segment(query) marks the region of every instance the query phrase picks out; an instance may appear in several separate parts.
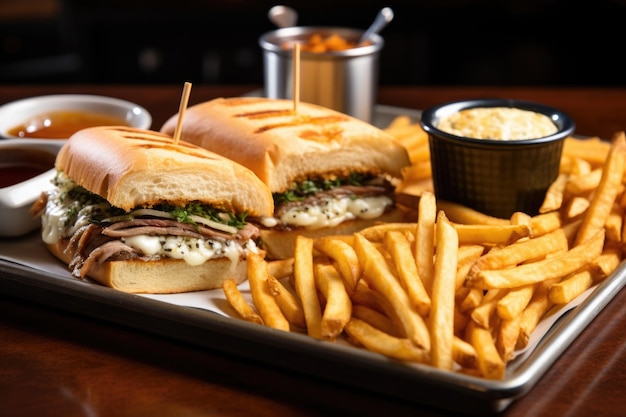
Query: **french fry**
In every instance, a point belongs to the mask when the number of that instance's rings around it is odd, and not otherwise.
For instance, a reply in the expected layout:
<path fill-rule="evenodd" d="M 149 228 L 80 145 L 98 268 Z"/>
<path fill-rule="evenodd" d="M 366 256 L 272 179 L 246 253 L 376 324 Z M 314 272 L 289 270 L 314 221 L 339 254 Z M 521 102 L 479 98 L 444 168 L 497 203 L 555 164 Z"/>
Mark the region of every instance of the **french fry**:
<path fill-rule="evenodd" d="M 316 239 L 314 243 L 314 248 L 335 261 L 337 265 L 348 291 L 352 292 L 356 289 L 361 273 L 360 265 L 356 253 L 351 245 L 343 240 L 329 236 Z"/>
<path fill-rule="evenodd" d="M 565 252 L 543 260 L 522 265 L 516 267 L 496 270 L 481 270 L 467 279 L 466 284 L 472 287 L 484 289 L 495 288 L 511 288 L 531 284 L 550 279 L 561 278 L 583 267 L 601 254 L 604 241 L 604 233 L 602 229 L 594 236 L 583 243 Z"/>
<path fill-rule="evenodd" d="M 444 211 L 449 220 L 457 224 L 480 225 L 509 225 L 510 223 L 508 219 L 502 219 L 487 215 L 462 205 L 455 203 L 439 200 L 438 199 L 437 204 L 438 209 Z"/>
<path fill-rule="evenodd" d="M 530 301 L 534 292 L 535 284 L 530 284 L 510 289 L 501 299 L 497 301 L 496 310 L 499 317 L 503 320 L 511 320 L 517 317 L 519 317 Z"/>
<path fill-rule="evenodd" d="M 568 174 L 561 173 L 557 177 L 555 181 L 551 184 L 547 191 L 542 204 L 539 209 L 539 213 L 544 213 L 552 211 L 557 210 L 562 206 L 566 184 L 568 179 Z"/>
<path fill-rule="evenodd" d="M 397 231 L 388 231 L 385 236 L 384 243 L 384 247 L 390 254 L 401 282 L 407 293 L 410 302 L 419 313 L 423 316 L 427 316 L 430 310 L 431 305 L 431 301 L 422 281 L 418 274 L 417 265 L 413 257 L 410 243 L 402 233 Z"/>
<path fill-rule="evenodd" d="M 548 296 L 548 288 L 558 281 L 553 279 L 544 281 L 538 284 L 531 300 L 521 315 L 520 324 L 520 332 L 517 345 L 518 348 L 522 348 L 527 346 L 532 333 L 541 319 L 549 309 L 552 304 Z"/>
<path fill-rule="evenodd" d="M 478 368 L 483 376 L 488 379 L 503 379 L 505 372 L 505 364 L 498 351 L 489 329 L 485 329 L 477 325 L 475 322 L 470 320 L 466 328 L 467 332 L 466 338 L 475 348 L 477 355 Z"/>
<path fill-rule="evenodd" d="M 460 244 L 507 244 L 531 235 L 531 229 L 529 225 L 521 224 L 516 225 L 512 224 L 502 225 L 488 225 L 474 224 L 470 225 L 464 224 L 455 224 L 454 226 L 458 234 L 458 239 Z"/>
<path fill-rule="evenodd" d="M 396 337 L 401 337 L 392 321 L 385 315 L 376 310 L 370 308 L 362 305 L 356 304 L 352 306 L 352 317 L 363 321 L 383 332 Z"/>
<path fill-rule="evenodd" d="M 575 196 L 568 200 L 565 205 L 564 209 L 562 211 L 566 220 L 570 220 L 578 217 L 582 215 L 589 208 L 590 202 L 587 197 L 579 196 Z"/>
<path fill-rule="evenodd" d="M 619 132 L 614 138 L 606 161 L 602 170 L 602 176 L 600 182 L 595 191 L 590 205 L 585 214 L 577 236 L 575 244 L 578 245 L 593 237 L 606 223 L 621 185 L 626 161 L 626 136 L 623 132 Z"/>
<path fill-rule="evenodd" d="M 379 243 L 383 241 L 386 233 L 389 231 L 398 231 L 404 233 L 415 233 L 416 225 L 412 223 L 382 223 L 360 230 L 358 234 L 366 239 L 371 242 Z"/>
<path fill-rule="evenodd" d="M 402 338 L 394 337 L 379 330 L 365 322 L 355 318 L 352 318 L 345 327 L 345 331 L 349 337 L 348 340 L 356 342 L 371 351 L 402 361 L 423 363 L 427 363 L 429 359 L 428 350 L 417 348 L 410 340 Z"/>
<path fill-rule="evenodd" d="M 612 242 L 608 242 L 605 247 L 601 255 L 589 264 L 589 268 L 593 275 L 595 281 L 601 280 L 609 276 L 617 268 L 621 261 L 622 257 L 622 250 L 620 246 Z"/>
<path fill-rule="evenodd" d="M 588 173 L 576 176 L 571 176 L 569 177 L 565 187 L 565 192 L 570 195 L 579 196 L 585 196 L 597 188 L 600 182 L 602 174 L 602 168 L 597 168 Z"/>
<path fill-rule="evenodd" d="M 453 354 L 454 362 L 458 363 L 461 366 L 467 368 L 477 368 L 477 355 L 476 350 L 473 345 L 460 338 L 456 336 L 453 339 Z"/>
<path fill-rule="evenodd" d="M 554 212 L 545 213 L 534 216 L 531 219 L 530 225 L 531 229 L 531 235 L 536 238 L 542 235 L 550 232 L 557 229 L 562 226 L 562 222 L 560 214 L 558 211 L 552 211 Z"/>
<path fill-rule="evenodd" d="M 434 273 L 434 264 L 435 224 L 437 213 L 437 205 L 434 193 L 426 192 L 421 195 L 418 207 L 418 216 L 414 249 L 414 256 L 418 275 L 422 281 L 424 287 L 430 295 Z"/>
<path fill-rule="evenodd" d="M 458 254 L 457 270 L 455 282 L 455 289 L 457 293 L 462 289 L 465 281 L 469 272 L 475 263 L 483 254 L 485 249 L 480 245 L 464 245 L 459 247 Z"/>
<path fill-rule="evenodd" d="M 322 264 L 320 263 L 315 266 L 314 276 L 316 285 L 326 300 L 326 303 L 322 314 L 321 325 L 321 333 L 323 338 L 329 340 L 334 340 L 342 333 L 343 329 L 349 320 L 352 314 L 352 303 L 345 288 L 344 283 L 337 269 L 331 264 Z"/>
<path fill-rule="evenodd" d="M 471 319 L 475 321 L 480 327 L 490 329 L 491 319 L 496 310 L 498 301 L 506 294 L 506 290 L 490 289 L 485 294 L 480 304 L 474 308 L 470 315 Z"/>
<path fill-rule="evenodd" d="M 521 315 L 516 316 L 508 319 L 501 319 L 497 328 L 497 332 L 495 337 L 496 343 L 496 348 L 501 357 L 506 363 L 513 357 L 518 338 L 520 333 Z"/>
<path fill-rule="evenodd" d="M 289 323 L 282 313 L 274 298 L 270 292 L 267 283 L 268 271 L 266 262 L 262 257 L 253 253 L 249 253 L 247 259 L 247 273 L 253 301 L 266 326 L 280 330 L 289 331 L 290 327 Z"/>
<path fill-rule="evenodd" d="M 296 239 L 294 258 L 294 285 L 298 296 L 301 301 L 304 312 L 308 335 L 318 339 L 322 339 L 321 323 L 322 315 L 320 304 L 315 283 L 313 265 L 313 240 L 309 238 L 299 235 Z"/>
<path fill-rule="evenodd" d="M 293 258 L 286 258 L 288 259 L 276 260 L 268 261 L 268 274 L 276 278 L 280 279 L 288 277 L 293 274 Z"/>
<path fill-rule="evenodd" d="M 437 248 L 435 261 L 434 276 L 432 288 L 430 324 L 431 352 L 432 365 L 436 367 L 449 370 L 453 369 L 454 305 L 455 283 L 458 258 L 458 248 L 459 242 L 456 230 L 446 217 L 443 211 L 438 212 L 436 224 L 436 236 Z"/>
<path fill-rule="evenodd" d="M 468 276 L 470 278 L 481 270 L 487 270 L 502 269 L 508 267 L 517 265 L 528 261 L 542 259 L 549 255 L 554 253 L 567 251 L 569 246 L 568 238 L 564 229 L 561 228 L 537 238 L 516 242 L 506 246 L 494 248 L 477 260 Z"/>
<path fill-rule="evenodd" d="M 556 304 L 566 304 L 568 303 L 588 289 L 593 283 L 593 278 L 590 270 L 587 268 L 572 275 L 561 281 L 550 286 L 548 292 L 548 298 L 551 303 Z"/>
<path fill-rule="evenodd" d="M 593 166 L 600 166 L 605 162 L 611 145 L 597 137 L 588 138 L 583 140 L 572 137 L 565 138 L 562 154 L 567 157 L 579 158 L 589 162 Z"/>
<path fill-rule="evenodd" d="M 622 241 L 623 215 L 624 215 L 623 210 L 618 204 L 614 204 L 608 216 L 605 226 L 606 233 L 606 237 L 607 241 L 612 242 L 620 242 Z"/>
<path fill-rule="evenodd" d="M 264 324 L 260 315 L 256 313 L 252 307 L 248 303 L 243 296 L 238 287 L 234 278 L 230 278 L 225 280 L 222 287 L 227 301 L 243 320 L 259 324 Z"/>
<path fill-rule="evenodd" d="M 293 327 L 304 329 L 306 328 L 306 323 L 302 306 L 298 298 L 287 289 L 278 279 L 271 275 L 268 275 L 267 280 L 267 284 L 270 292 L 274 297 L 278 306 L 285 317 Z"/>
<path fill-rule="evenodd" d="M 411 307 L 409 299 L 381 253 L 376 248 L 373 243 L 360 234 L 355 234 L 355 248 L 362 264 L 363 277 L 374 291 L 379 292 L 388 302 L 400 321 L 404 330 L 408 338 L 419 347 L 428 350 L 430 349 L 431 343 L 428 329 L 422 317 Z"/>

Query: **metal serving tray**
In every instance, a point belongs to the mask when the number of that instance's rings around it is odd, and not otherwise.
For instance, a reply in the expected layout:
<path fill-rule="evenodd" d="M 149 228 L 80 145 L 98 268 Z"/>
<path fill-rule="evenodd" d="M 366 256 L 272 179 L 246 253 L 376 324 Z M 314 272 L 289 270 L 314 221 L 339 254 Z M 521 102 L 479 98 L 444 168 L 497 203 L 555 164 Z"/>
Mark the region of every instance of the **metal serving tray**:
<path fill-rule="evenodd" d="M 255 361 L 300 374 L 305 378 L 312 376 L 366 391 L 455 412 L 482 415 L 500 412 L 516 399 L 526 394 L 584 329 L 626 284 L 626 268 L 623 263 L 615 273 L 597 286 L 582 302 L 556 321 L 532 351 L 509 362 L 505 379 L 495 381 L 436 369 L 425 365 L 408 365 L 396 362 L 377 354 L 345 344 L 320 341 L 301 334 L 283 332 L 221 315 L 211 311 L 177 305 L 140 295 L 127 294 L 107 287 L 71 278 L 66 269 L 43 248 L 38 231 L 24 237 L 12 239 L 0 239 L 0 293 L 151 333 L 204 348 Z M 379 105 L 375 123 L 384 127 L 398 114 L 420 117 L 417 111 Z M 33 256 L 41 261 L 39 268 L 32 267 Z M 220 296 L 221 292 L 217 291 L 210 295 Z"/>

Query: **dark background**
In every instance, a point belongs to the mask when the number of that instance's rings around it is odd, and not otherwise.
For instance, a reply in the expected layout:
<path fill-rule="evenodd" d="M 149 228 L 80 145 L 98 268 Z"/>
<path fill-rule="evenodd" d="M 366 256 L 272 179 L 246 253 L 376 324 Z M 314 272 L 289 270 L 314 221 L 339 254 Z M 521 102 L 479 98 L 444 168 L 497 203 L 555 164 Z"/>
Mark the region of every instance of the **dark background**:
<path fill-rule="evenodd" d="M 260 34 L 275 28 L 267 19 L 267 11 L 275 4 L 290 5 L 299 11 L 301 25 L 367 27 L 381 7 L 392 6 L 396 18 L 382 33 L 386 43 L 381 55 L 381 83 L 387 85 L 577 85 L 626 86 L 626 67 L 621 63 L 626 47 L 626 0 L 567 1 L 563 0 L 514 0 L 366 1 L 312 0 L 306 1 L 194 0 L 0 0 L 0 83 L 74 83 L 157 83 L 262 84 L 262 56 L 258 41 Z"/>

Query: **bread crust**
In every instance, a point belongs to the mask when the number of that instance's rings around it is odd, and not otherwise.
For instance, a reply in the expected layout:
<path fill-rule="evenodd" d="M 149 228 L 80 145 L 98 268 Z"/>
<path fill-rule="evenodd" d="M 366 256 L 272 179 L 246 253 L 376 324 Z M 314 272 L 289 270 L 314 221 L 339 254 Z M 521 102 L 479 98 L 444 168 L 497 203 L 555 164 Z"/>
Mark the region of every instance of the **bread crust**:
<path fill-rule="evenodd" d="M 389 175 L 394 178 L 402 178 L 402 168 L 410 165 L 409 157 L 405 148 L 392 136 L 370 124 L 331 109 L 307 103 L 299 103 L 297 112 L 293 112 L 293 101 L 287 100 L 247 97 L 219 98 L 192 106 L 186 109 L 181 138 L 234 160 L 251 169 L 274 193 L 286 191 L 296 182 L 317 176 L 346 175 L 352 172 L 364 172 Z M 175 129 L 178 115 L 174 115 L 161 127 L 161 132 L 172 134 Z"/>
<path fill-rule="evenodd" d="M 286 259 L 294 256 L 295 242 L 298 235 L 304 236 L 310 238 L 317 238 L 325 236 L 347 236 L 356 233 L 365 228 L 381 223 L 410 222 L 414 222 L 418 219 L 416 211 L 407 209 L 399 206 L 394 209 L 387 212 L 375 219 L 356 219 L 344 222 L 337 226 L 310 230 L 299 228 L 289 231 L 282 231 L 267 229 L 261 230 L 261 246 L 266 252 L 267 259 Z"/>
<path fill-rule="evenodd" d="M 61 149 L 57 156 L 56 167 L 79 185 L 90 191 L 103 197 L 113 205 L 127 211 L 140 206 L 149 206 L 164 202 L 184 206 L 187 202 L 198 201 L 226 211 L 241 213 L 246 212 L 253 216 L 267 216 L 273 214 L 273 201 L 271 193 L 252 171 L 224 157 L 199 147 L 183 142 L 175 144 L 170 136 L 156 132 L 126 127 L 107 127 L 84 129 L 73 135 Z"/>
<path fill-rule="evenodd" d="M 227 258 L 218 258 L 212 259 L 199 266 L 188 265 L 184 260 L 166 258 L 158 260 L 145 261 L 140 259 L 130 260 L 108 261 L 97 263 L 90 269 L 89 278 L 103 285 L 128 293 L 139 293 L 164 294 L 219 289 L 227 278 L 234 278 L 238 285 L 246 279 L 246 261 L 242 258 L 234 262 Z M 46 244 L 48 250 L 56 257 L 68 265 L 75 255 L 67 250 L 69 239 L 64 239 L 54 244 Z"/>

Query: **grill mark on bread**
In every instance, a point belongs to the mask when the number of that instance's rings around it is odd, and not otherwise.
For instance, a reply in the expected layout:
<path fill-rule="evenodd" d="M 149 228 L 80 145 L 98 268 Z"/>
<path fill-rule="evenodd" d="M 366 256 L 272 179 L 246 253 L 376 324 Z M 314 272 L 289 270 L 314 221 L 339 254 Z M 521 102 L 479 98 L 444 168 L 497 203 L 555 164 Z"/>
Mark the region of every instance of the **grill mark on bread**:
<path fill-rule="evenodd" d="M 254 133 L 263 133 L 270 130 L 279 128 L 292 127 L 302 126 L 309 125 L 326 125 L 329 123 L 338 123 L 348 121 L 348 118 L 341 116 L 323 116 L 319 117 L 294 118 L 292 121 L 272 124 L 269 124 L 258 128 Z"/>

